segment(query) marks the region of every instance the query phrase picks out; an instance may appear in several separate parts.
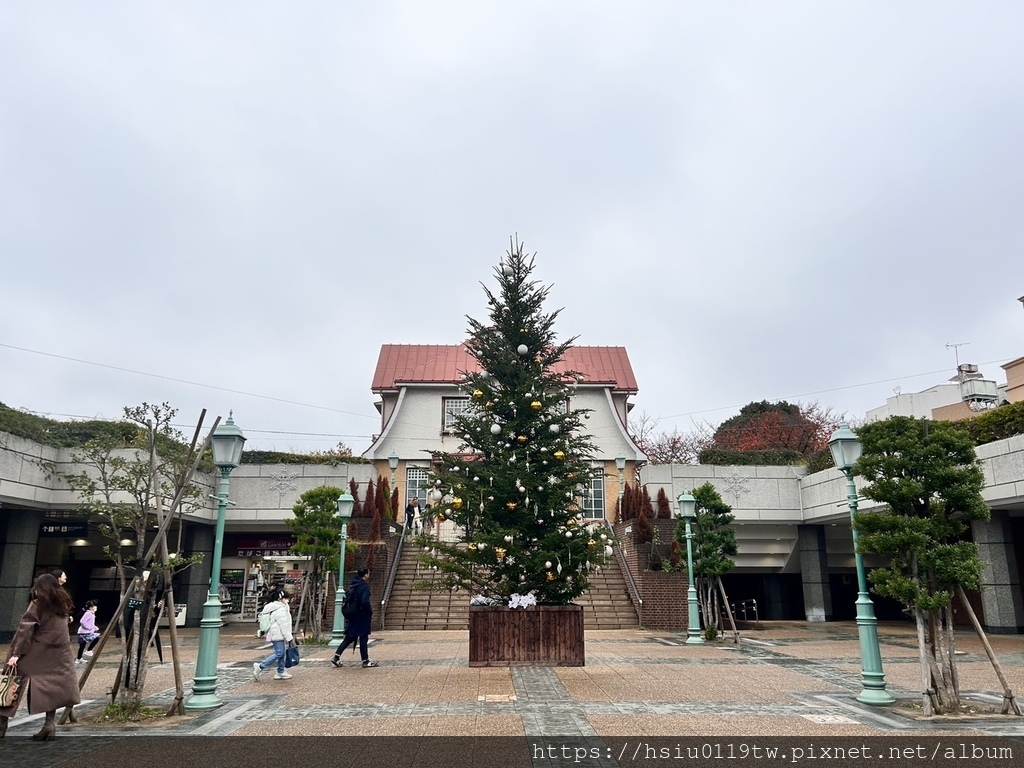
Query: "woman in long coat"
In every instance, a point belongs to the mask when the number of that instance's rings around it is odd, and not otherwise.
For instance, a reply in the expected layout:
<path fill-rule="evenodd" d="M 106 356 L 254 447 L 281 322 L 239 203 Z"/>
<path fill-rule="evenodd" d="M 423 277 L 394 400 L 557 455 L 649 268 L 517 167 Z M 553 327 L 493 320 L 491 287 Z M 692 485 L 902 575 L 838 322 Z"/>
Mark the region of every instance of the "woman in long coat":
<path fill-rule="evenodd" d="M 352 601 L 352 613 L 345 620 L 344 639 L 337 649 L 330 662 L 336 667 L 342 667 L 341 657 L 345 649 L 358 641 L 362 666 L 368 668 L 379 666 L 378 662 L 368 659 L 368 637 L 370 633 L 373 614 L 370 589 L 368 582 L 369 573 L 367 568 L 359 568 L 349 585 L 346 601 Z"/>
<path fill-rule="evenodd" d="M 69 618 L 73 611 L 73 604 L 70 597 L 52 574 L 42 574 L 35 579 L 31 593 L 31 601 L 20 621 L 11 643 L 7 663 L 15 665 L 24 679 L 25 693 L 29 714 L 45 713 L 45 720 L 41 730 L 32 737 L 35 741 L 52 740 L 56 734 L 55 717 L 57 708 L 80 704 L 80 697 L 68 627 Z M 12 708 L 0 709 L 0 739 L 5 734 L 8 720 L 16 712 L 17 704 Z"/>

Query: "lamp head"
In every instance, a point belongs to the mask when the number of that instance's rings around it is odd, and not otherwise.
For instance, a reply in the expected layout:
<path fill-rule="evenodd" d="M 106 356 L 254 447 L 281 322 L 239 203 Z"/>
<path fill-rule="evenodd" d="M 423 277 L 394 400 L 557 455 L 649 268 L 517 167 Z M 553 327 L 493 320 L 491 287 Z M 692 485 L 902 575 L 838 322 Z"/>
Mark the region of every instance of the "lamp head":
<path fill-rule="evenodd" d="M 388 464 L 391 471 L 393 472 L 398 469 L 399 459 L 399 455 L 393 450 L 388 457 Z"/>
<path fill-rule="evenodd" d="M 689 493 L 682 493 L 677 499 L 677 504 L 679 508 L 679 514 L 682 519 L 687 520 L 692 520 L 696 518 L 696 499 Z"/>
<path fill-rule="evenodd" d="M 218 425 L 211 436 L 211 444 L 214 465 L 222 469 L 232 469 L 239 466 L 245 438 L 241 431 L 233 421 L 232 415 L 230 411 L 229 416 L 225 422 Z"/>
<path fill-rule="evenodd" d="M 615 463 L 616 467 L 619 472 L 623 472 L 625 468 L 626 462 L 626 457 L 621 453 L 615 457 Z"/>
<path fill-rule="evenodd" d="M 352 515 L 355 501 L 351 493 L 346 490 L 337 500 L 337 516 L 344 520 L 348 520 Z"/>
<path fill-rule="evenodd" d="M 828 444 L 835 466 L 843 472 L 849 472 L 862 454 L 863 448 L 855 433 L 849 427 L 846 423 L 842 423 L 829 439 Z"/>

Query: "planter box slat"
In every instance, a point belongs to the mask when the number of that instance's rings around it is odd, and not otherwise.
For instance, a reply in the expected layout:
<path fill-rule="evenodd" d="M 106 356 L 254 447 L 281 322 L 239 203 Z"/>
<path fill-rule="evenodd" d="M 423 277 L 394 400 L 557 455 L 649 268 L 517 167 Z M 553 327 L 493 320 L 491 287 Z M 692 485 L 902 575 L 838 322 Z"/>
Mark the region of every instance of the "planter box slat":
<path fill-rule="evenodd" d="M 582 606 L 576 605 L 561 606 L 536 606 L 514 609 L 486 606 L 471 606 L 469 615 L 470 633 L 469 666 L 510 666 L 523 665 L 546 666 L 584 666 L 585 662 Z"/>

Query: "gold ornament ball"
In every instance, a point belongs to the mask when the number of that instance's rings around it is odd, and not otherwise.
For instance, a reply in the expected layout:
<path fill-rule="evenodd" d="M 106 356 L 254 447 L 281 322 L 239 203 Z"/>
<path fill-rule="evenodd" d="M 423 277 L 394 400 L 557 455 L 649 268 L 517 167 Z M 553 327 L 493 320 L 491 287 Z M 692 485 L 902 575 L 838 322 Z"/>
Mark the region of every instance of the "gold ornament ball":
<path fill-rule="evenodd" d="M 521 444 L 525 444 L 527 442 L 527 438 L 525 435 L 521 435 L 517 437 L 517 441 Z"/>
<path fill-rule="evenodd" d="M 488 408 L 492 408 L 494 404 L 492 401 L 488 401 L 485 403 L 485 407 Z"/>
<path fill-rule="evenodd" d="M 534 400 L 536 401 L 531 402 L 530 407 L 535 411 L 539 411 L 542 407 L 542 403 L 539 401 Z"/>
<path fill-rule="evenodd" d="M 506 503 L 506 508 L 510 510 L 514 510 L 517 506 L 516 502 L 511 501 Z"/>
<path fill-rule="evenodd" d="M 463 504 L 463 500 L 459 497 L 455 497 L 452 501 L 452 507 L 457 510 L 461 508 Z"/>
<path fill-rule="evenodd" d="M 484 393 L 480 390 L 475 390 L 473 393 L 473 397 L 477 399 L 478 399 L 482 398 Z"/>
<path fill-rule="evenodd" d="M 546 574 L 546 580 L 549 581 L 554 581 L 555 577 L 553 573 L 549 570 Z"/>
<path fill-rule="evenodd" d="M 553 456 L 555 459 L 560 461 L 564 460 L 565 456 L 564 452 L 563 452 L 559 450 L 554 453 Z"/>

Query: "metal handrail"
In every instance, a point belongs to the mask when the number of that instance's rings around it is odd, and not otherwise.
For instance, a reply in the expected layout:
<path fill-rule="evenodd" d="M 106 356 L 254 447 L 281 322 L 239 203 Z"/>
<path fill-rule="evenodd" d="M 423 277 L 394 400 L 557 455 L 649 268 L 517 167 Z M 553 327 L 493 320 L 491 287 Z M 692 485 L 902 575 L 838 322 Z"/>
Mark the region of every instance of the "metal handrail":
<path fill-rule="evenodd" d="M 405 538 L 408 527 L 403 525 L 402 530 L 389 573 L 388 579 L 385 588 L 381 601 L 381 623 L 380 625 L 383 629 L 386 619 L 386 608 L 397 574 L 398 565 L 400 561 Z"/>
<path fill-rule="evenodd" d="M 634 609 L 637 615 L 638 621 L 640 620 L 640 606 L 642 606 L 643 601 L 640 595 L 638 587 L 626 561 L 623 549 L 611 526 L 610 522 L 605 518 L 603 522 L 613 543 L 613 547 L 622 570 L 625 574 L 634 600 Z"/>
<path fill-rule="evenodd" d="M 760 627 L 757 599 L 747 599 L 737 602 L 730 603 L 734 618 L 745 622 L 749 621 L 747 614 L 748 610 L 753 610 L 755 627 L 759 629 Z M 742 613 L 742 619 L 740 616 Z"/>

